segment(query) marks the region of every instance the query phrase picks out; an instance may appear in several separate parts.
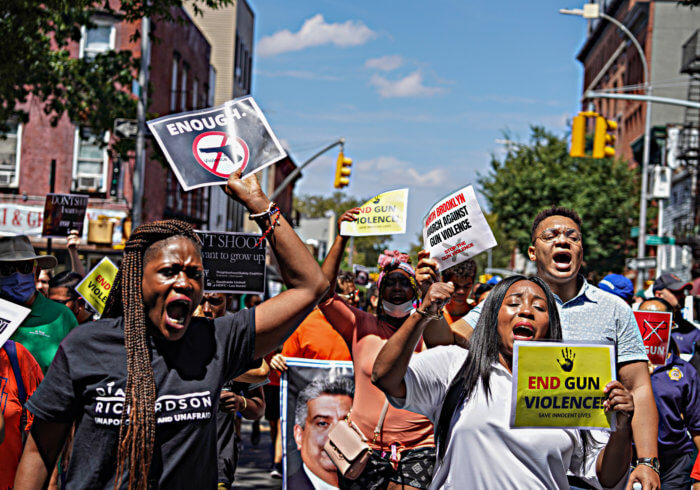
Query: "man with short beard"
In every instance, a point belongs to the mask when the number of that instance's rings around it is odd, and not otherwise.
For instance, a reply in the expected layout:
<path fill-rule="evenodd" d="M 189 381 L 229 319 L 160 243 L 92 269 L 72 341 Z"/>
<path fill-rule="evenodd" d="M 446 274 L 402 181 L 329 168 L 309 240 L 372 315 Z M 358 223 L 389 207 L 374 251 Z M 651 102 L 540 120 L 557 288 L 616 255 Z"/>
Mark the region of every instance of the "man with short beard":
<path fill-rule="evenodd" d="M 659 488 L 659 466 L 657 445 L 658 427 L 658 414 L 652 391 L 647 365 L 647 358 L 642 339 L 631 309 L 622 299 L 599 289 L 588 283 L 579 272 L 583 262 L 583 240 L 581 230 L 581 219 L 575 211 L 561 207 L 551 207 L 540 212 L 534 220 L 531 231 L 532 243 L 528 249 L 529 259 L 537 264 L 537 276 L 544 280 L 555 295 L 561 319 L 563 341 L 612 341 L 616 343 L 618 379 L 633 393 L 635 408 L 632 423 L 633 434 L 638 458 L 629 480 L 641 482 L 645 490 Z M 465 320 L 472 328 L 476 325 L 481 309 L 480 305 L 467 314 Z"/>

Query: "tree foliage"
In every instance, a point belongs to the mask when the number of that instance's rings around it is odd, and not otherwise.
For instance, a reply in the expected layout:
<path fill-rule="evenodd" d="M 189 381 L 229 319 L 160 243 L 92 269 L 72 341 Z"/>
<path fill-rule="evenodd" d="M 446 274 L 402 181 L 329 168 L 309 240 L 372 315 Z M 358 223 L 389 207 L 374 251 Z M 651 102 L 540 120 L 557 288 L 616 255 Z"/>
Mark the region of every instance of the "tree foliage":
<path fill-rule="evenodd" d="M 69 46 L 81 40 L 81 26 L 92 27 L 96 17 L 108 17 L 117 21 L 134 22 L 145 16 L 168 22 L 183 21 L 172 7 L 182 7 L 182 0 L 151 0 L 147 2 L 96 0 L 11 0 L 0 3 L 0 37 L 3 41 L 3 55 L 0 59 L 0 131 L 7 130 L 6 122 L 13 120 L 27 123 L 29 116 L 26 104 L 33 95 L 32 103 L 43 103 L 44 110 L 54 126 L 64 113 L 75 124 L 92 128 L 96 133 L 111 129 L 114 119 L 122 117 L 133 118 L 136 113 L 136 96 L 128 92 L 138 71 L 138 61 L 129 50 L 115 50 L 100 54 L 92 59 L 70 57 Z M 199 5 L 214 7 L 232 3 L 232 0 L 192 0 L 195 12 L 201 12 Z"/>
<path fill-rule="evenodd" d="M 350 196 L 340 191 L 335 191 L 330 196 L 316 195 L 304 195 L 300 197 L 294 197 L 294 209 L 310 218 L 317 218 L 325 216 L 328 211 L 333 211 L 337 219 L 346 211 L 352 208 L 357 207 L 369 200 L 369 198 L 363 199 Z M 367 237 L 354 237 L 354 248 L 353 263 L 365 265 L 369 267 L 375 267 L 379 256 L 386 248 L 391 240 L 391 236 L 371 236 Z"/>
<path fill-rule="evenodd" d="M 567 142 L 541 127 L 532 127 L 530 144 L 512 146 L 502 161 L 492 157 L 490 174 L 478 177 L 482 191 L 505 234 L 513 240 L 521 252 L 525 253 L 531 242 L 530 234 L 532 221 L 539 211 L 552 205 L 558 205 L 572 208 L 580 214 L 583 222 L 584 254 L 587 269 L 602 272 L 622 270 L 625 258 L 633 254 L 634 244 L 630 239 L 630 230 L 638 218 L 639 177 L 636 171 L 630 170 L 624 161 L 608 159 L 573 158 L 568 155 Z"/>

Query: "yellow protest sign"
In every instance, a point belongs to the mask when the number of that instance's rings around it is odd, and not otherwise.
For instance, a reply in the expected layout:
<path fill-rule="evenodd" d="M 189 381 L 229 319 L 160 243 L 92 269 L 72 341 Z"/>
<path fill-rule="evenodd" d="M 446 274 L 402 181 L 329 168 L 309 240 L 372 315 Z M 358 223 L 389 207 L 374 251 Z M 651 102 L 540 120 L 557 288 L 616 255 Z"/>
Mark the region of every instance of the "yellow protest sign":
<path fill-rule="evenodd" d="M 511 411 L 511 427 L 571 427 L 614 430 L 614 417 L 604 412 L 603 403 L 606 398 L 603 391 L 605 386 L 615 378 L 615 358 L 613 345 L 584 343 L 559 343 L 527 341 L 516 341 L 514 345 L 513 366 L 513 393 Z"/>
<path fill-rule="evenodd" d="M 105 256 L 74 289 L 84 298 L 87 303 L 101 315 L 104 309 L 106 300 L 108 296 L 117 273 L 118 268 Z"/>
<path fill-rule="evenodd" d="M 340 234 L 344 236 L 368 236 L 379 235 L 402 234 L 406 232 L 406 222 L 408 189 L 400 189 L 380 194 L 360 206 L 360 214 L 355 222 L 345 222 L 341 224 Z"/>

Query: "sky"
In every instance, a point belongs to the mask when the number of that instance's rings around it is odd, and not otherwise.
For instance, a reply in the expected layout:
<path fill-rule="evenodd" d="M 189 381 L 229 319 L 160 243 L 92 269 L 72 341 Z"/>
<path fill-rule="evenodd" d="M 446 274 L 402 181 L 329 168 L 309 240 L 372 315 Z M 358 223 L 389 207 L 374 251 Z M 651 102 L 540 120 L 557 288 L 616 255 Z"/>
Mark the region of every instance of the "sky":
<path fill-rule="evenodd" d="M 354 160 L 347 194 L 367 199 L 387 190 L 409 187 L 408 233 L 394 236 L 393 246 L 406 250 L 416 239 L 422 218 L 435 201 L 470 183 L 478 187 L 477 177 L 489 173 L 491 157 L 504 154 L 504 132 L 514 142 L 528 142 L 531 125 L 540 125 L 564 136 L 568 121 L 580 106 L 582 68 L 575 57 L 585 38 L 585 20 L 558 14 L 558 9 L 580 7 L 580 3 L 563 3 L 546 0 L 487 2 L 465 0 L 415 1 L 322 0 L 290 2 L 286 0 L 248 0 L 255 14 L 255 40 L 252 93 L 276 133 L 298 164 L 321 148 L 343 136 L 346 140 L 345 154 Z M 337 150 L 332 150 L 306 167 L 295 189 L 296 195 L 332 193 Z M 479 202 L 485 209 L 486 201 L 480 195 Z"/>

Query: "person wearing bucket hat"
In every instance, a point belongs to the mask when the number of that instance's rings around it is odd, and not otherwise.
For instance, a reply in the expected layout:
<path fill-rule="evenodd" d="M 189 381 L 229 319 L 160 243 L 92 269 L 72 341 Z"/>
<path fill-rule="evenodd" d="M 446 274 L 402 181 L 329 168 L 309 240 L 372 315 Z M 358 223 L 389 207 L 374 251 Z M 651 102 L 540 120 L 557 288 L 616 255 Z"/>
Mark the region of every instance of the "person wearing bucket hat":
<path fill-rule="evenodd" d="M 598 287 L 602 290 L 615 295 L 623 299 L 627 304 L 632 304 L 634 289 L 631 280 L 619 274 L 608 274 L 598 283 Z"/>
<path fill-rule="evenodd" d="M 57 264 L 56 257 L 49 255 L 37 255 L 27 236 L 19 235 L 15 236 L 0 237 L 0 298 L 31 309 L 30 313 L 10 338 L 24 345 L 35 358 L 45 374 L 63 338 L 78 324 L 70 309 L 59 303 L 49 300 L 35 289 L 35 269 L 53 269 Z"/>

